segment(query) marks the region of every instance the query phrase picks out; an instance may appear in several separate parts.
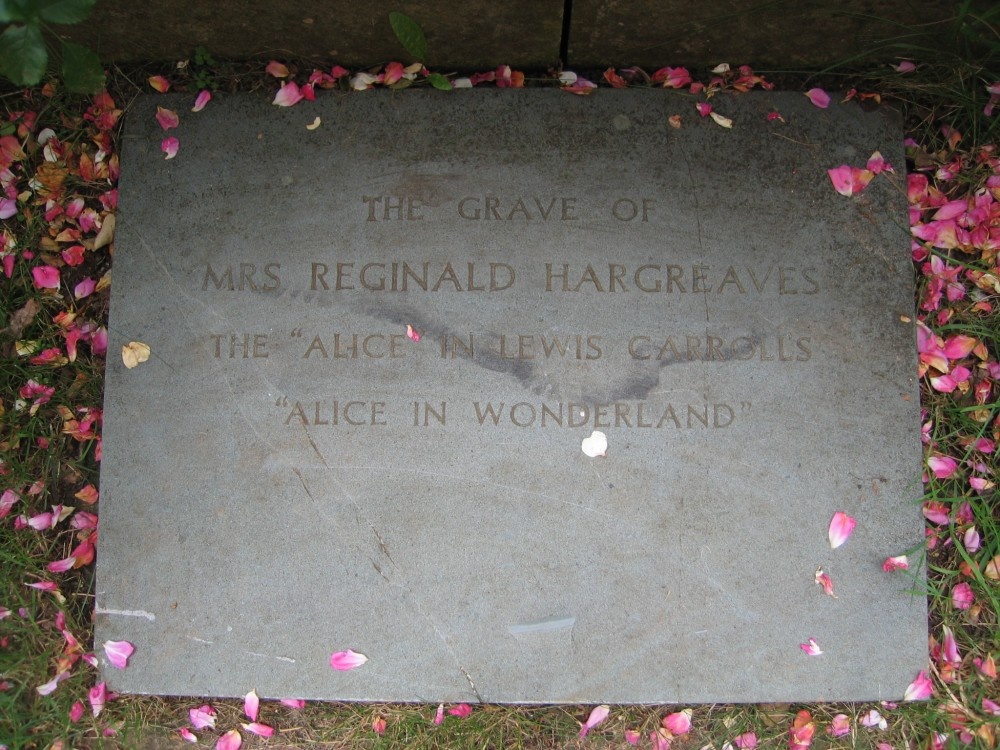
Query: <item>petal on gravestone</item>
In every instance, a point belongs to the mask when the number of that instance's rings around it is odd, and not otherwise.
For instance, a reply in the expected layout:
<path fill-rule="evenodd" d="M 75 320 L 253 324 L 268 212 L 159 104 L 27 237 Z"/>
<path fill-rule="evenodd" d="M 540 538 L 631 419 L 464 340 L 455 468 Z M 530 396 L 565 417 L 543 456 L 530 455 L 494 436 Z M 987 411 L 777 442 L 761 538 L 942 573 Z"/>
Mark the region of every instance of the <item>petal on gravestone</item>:
<path fill-rule="evenodd" d="M 330 658 L 330 666 L 335 669 L 341 671 L 346 671 L 354 669 L 365 664 L 368 660 L 365 655 L 357 653 L 352 650 L 348 649 L 349 650 L 333 653 Z"/>

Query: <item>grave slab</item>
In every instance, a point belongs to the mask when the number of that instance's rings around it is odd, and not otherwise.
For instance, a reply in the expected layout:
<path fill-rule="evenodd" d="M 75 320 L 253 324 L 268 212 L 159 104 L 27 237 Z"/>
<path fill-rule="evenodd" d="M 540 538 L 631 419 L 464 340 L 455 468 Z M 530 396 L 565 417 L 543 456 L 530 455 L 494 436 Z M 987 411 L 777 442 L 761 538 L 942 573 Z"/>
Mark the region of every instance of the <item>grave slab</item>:
<path fill-rule="evenodd" d="M 902 170 L 901 119 L 889 108 L 866 113 L 851 103 L 819 110 L 798 92 L 715 96 L 714 110 L 734 120 L 730 130 L 697 115 L 688 97 L 657 90 L 600 91 L 587 98 L 552 90 L 331 93 L 283 110 L 256 96 L 220 96 L 195 115 L 188 97 L 139 97 L 130 111 L 124 136 L 109 351 L 143 341 L 152 356 L 134 369 L 108 356 L 95 640 L 129 640 L 137 648 L 126 670 L 102 666 L 110 689 L 133 693 L 285 697 L 367 701 L 623 703 L 897 700 L 927 662 L 922 568 L 921 460 L 912 283 L 903 174 L 880 174 L 856 197 L 837 195 L 826 171 L 843 163 L 862 167 L 875 149 Z M 164 159 L 156 106 L 180 111 L 178 156 Z M 831 550 L 827 527 L 838 510 L 858 520 L 847 544 Z M 352 672 L 331 669 L 330 655 L 349 648 L 369 658 Z M 883 573 L 884 558 L 910 551 L 911 573 Z M 607 438 L 606 456 L 589 457 L 581 448 L 595 430 Z M 837 597 L 826 596 L 813 577 L 820 566 L 832 579 Z M 799 647 L 812 637 L 825 653 L 810 657 Z"/>

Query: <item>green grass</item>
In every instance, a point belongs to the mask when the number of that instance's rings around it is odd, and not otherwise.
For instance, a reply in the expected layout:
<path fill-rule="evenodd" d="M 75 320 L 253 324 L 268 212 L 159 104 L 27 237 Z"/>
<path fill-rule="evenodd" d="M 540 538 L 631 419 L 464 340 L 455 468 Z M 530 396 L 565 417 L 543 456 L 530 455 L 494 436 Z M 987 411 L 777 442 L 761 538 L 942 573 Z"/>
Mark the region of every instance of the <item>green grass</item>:
<path fill-rule="evenodd" d="M 58 291 L 39 291 L 33 283 L 30 269 L 51 262 L 71 243 L 57 240 L 41 206 L 30 197 L 18 215 L 1 223 L 14 252 L 35 249 L 32 260 L 19 257 L 10 280 L 0 276 L 0 329 L 10 327 L 18 311 L 37 303 L 38 311 L 16 332 L 0 333 L 0 490 L 15 489 L 22 497 L 0 524 L 0 606 L 11 611 L 0 623 L 0 743 L 12 748 L 179 747 L 178 730 L 188 725 L 188 710 L 207 701 L 121 695 L 95 719 L 86 698 L 97 674 L 79 660 L 51 696 L 40 696 L 36 689 L 57 674 L 68 642 L 56 624 L 58 615 L 87 651 L 91 646 L 92 564 L 66 573 L 50 573 L 45 566 L 70 554 L 83 535 L 66 521 L 45 532 L 14 528 L 17 516 L 31 517 L 59 503 L 85 512 L 100 512 L 74 497 L 84 486 L 97 483 L 96 439 L 77 439 L 66 432 L 67 419 L 101 406 L 103 360 L 84 342 L 74 363 L 35 364 L 17 351 L 31 341 L 34 353 L 66 346 L 64 330 L 54 319 L 67 309 L 95 325 L 106 324 L 108 289 L 75 301 L 71 290 L 83 277 L 100 278 L 112 264 L 108 248 L 87 252 L 81 266 L 61 266 L 63 284 Z M 962 659 L 946 683 L 933 659 L 934 699 L 891 708 L 869 704 L 694 705 L 692 732 L 673 740 L 674 748 L 721 748 L 736 737 L 753 731 L 761 748 L 786 748 L 795 714 L 806 709 L 816 727 L 812 747 L 926 748 L 939 732 L 946 747 L 964 747 L 952 725 L 960 715 L 975 747 L 995 747 L 997 738 L 981 701 L 1000 695 L 1000 682 L 979 675 L 972 659 L 1000 659 L 1000 583 L 988 576 L 988 562 L 1000 554 L 1000 514 L 997 489 L 976 493 L 968 485 L 968 461 L 983 463 L 977 474 L 1000 484 L 1000 450 L 987 455 L 973 450 L 975 439 L 1000 437 L 1000 385 L 995 383 L 985 404 L 976 403 L 973 390 L 937 393 L 924 377 L 922 400 L 935 453 L 952 456 L 963 465 L 954 477 L 927 482 L 924 500 L 945 504 L 951 511 L 951 523 L 932 527 L 936 544 L 926 551 L 930 634 L 940 643 L 945 625 L 953 631 Z M 312 703 L 297 711 L 269 701 L 262 705 L 260 720 L 278 730 L 267 742 L 244 732 L 244 747 L 396 748 L 623 748 L 626 730 L 639 731 L 645 748 L 665 716 L 684 707 L 613 707 L 610 717 L 581 741 L 576 737 L 591 708 L 476 706 L 468 718 L 447 717 L 440 727 L 433 723 L 435 706 Z M 968 196 L 981 188 L 991 171 L 974 162 L 978 149 L 995 139 L 1000 113 L 988 120 L 981 113 L 996 57 L 967 57 L 960 44 L 983 45 L 975 35 L 955 38 L 956 47 L 906 77 L 881 68 L 838 76 L 847 88 L 878 92 L 905 108 L 910 136 L 917 141 L 925 172 L 951 200 Z M 0 96 L 0 136 L 17 133 L 7 113 L 26 110 L 39 112 L 32 134 L 51 126 L 66 146 L 65 200 L 79 196 L 91 210 L 105 214 L 100 198 L 108 190 L 107 180 L 84 181 L 78 170 L 80 152 L 96 156 L 95 127 L 82 117 L 90 101 L 36 90 Z M 989 362 L 997 363 L 1000 334 L 1000 290 L 981 289 L 977 300 L 967 297 L 921 313 L 939 336 L 973 336 L 987 346 Z M 170 72 L 175 88 L 276 89 L 276 82 L 251 66 L 213 65 L 203 58 L 188 68 Z M 995 256 L 979 248 L 935 249 L 931 252 L 963 271 L 997 273 Z M 211 747 L 222 732 L 246 722 L 241 701 L 214 700 L 218 730 L 196 730 L 201 747 Z M 134 70 L 113 75 L 112 95 L 121 108 L 136 95 L 149 71 Z M 18 392 L 30 379 L 53 389 L 51 400 L 36 409 L 17 405 Z M 969 524 L 954 518 L 968 502 L 981 538 L 981 549 L 970 553 L 962 543 Z M 43 162 L 43 151 L 35 146 L 19 166 L 18 192 Z M 963 611 L 952 606 L 952 591 L 960 582 L 969 584 L 976 604 Z M 836 740 L 825 731 L 840 712 L 851 718 L 852 733 Z M 934 181 L 935 168 L 960 158 L 964 164 L 954 180 Z M 858 720 L 876 708 L 890 723 L 885 731 L 859 726 Z M 57 581 L 59 594 L 37 591 L 25 584 L 40 580 Z M 964 138 L 954 150 L 941 126 L 961 128 Z M 916 263 L 919 303 L 931 280 Z M 962 360 L 981 381 L 985 365 L 971 356 Z M 980 19 L 956 20 L 957 33 L 971 24 L 985 36 Z M 76 701 L 87 709 L 77 723 L 68 718 Z M 380 717 L 387 723 L 383 737 L 373 731 L 373 720 Z M 942 308 L 953 311 L 944 323 L 932 319 Z M 36 495 L 25 492 L 34 483 L 42 483 Z M 991 309 L 976 309 L 976 302 L 990 302 Z"/>

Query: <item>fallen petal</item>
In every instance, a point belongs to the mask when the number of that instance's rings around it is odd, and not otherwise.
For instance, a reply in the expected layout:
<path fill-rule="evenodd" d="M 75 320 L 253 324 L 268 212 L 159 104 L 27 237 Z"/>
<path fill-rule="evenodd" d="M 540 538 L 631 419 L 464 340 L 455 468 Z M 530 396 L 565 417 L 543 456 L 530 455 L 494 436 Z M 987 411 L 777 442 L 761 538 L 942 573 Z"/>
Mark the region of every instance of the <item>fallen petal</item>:
<path fill-rule="evenodd" d="M 254 688 L 245 696 L 244 705 L 244 712 L 251 722 L 256 722 L 258 716 L 259 704 L 259 698 Z"/>
<path fill-rule="evenodd" d="M 240 724 L 244 730 L 261 737 L 270 738 L 274 733 L 274 728 L 268 725 L 256 722 L 253 722 L 249 724 Z"/>
<path fill-rule="evenodd" d="M 606 719 L 610 712 L 610 706 L 605 704 L 595 707 L 591 712 L 588 718 L 581 728 L 579 735 L 580 738 L 585 737 L 591 729 L 598 725 Z"/>
<path fill-rule="evenodd" d="M 842 511 L 836 511 L 831 521 L 828 534 L 831 548 L 835 549 L 844 544 L 851 535 L 856 525 L 856 520 Z"/>
<path fill-rule="evenodd" d="M 386 728 L 386 720 L 381 717 L 376 717 L 373 721 L 372 725 L 372 729 L 376 734 L 380 736 L 384 735 Z"/>
<path fill-rule="evenodd" d="M 883 562 L 883 571 L 888 572 L 896 570 L 908 570 L 908 560 L 906 555 L 899 555 L 901 556 L 889 557 Z"/>
<path fill-rule="evenodd" d="M 147 81 L 151 87 L 160 93 L 166 93 L 170 88 L 170 83 L 166 78 L 160 75 L 148 77 Z"/>
<path fill-rule="evenodd" d="M 295 82 L 290 81 L 282 85 L 281 89 L 277 92 L 272 104 L 285 107 L 292 106 L 302 100 L 304 96 Z"/>
<path fill-rule="evenodd" d="M 335 669 L 341 671 L 346 671 L 354 669 L 363 665 L 368 661 L 367 657 L 352 650 L 348 650 L 333 653 L 330 658 L 330 666 Z"/>
<path fill-rule="evenodd" d="M 415 342 L 419 342 L 421 338 L 420 334 L 408 323 L 406 326 L 406 336 Z"/>
<path fill-rule="evenodd" d="M 933 692 L 933 684 L 924 671 L 920 671 L 917 677 L 907 688 L 904 694 L 904 700 L 908 701 L 923 700 L 930 698 Z"/>
<path fill-rule="evenodd" d="M 151 352 L 150 347 L 142 342 L 132 341 L 122 347 L 122 356 L 123 362 L 129 370 L 148 360 Z"/>
<path fill-rule="evenodd" d="M 814 638 L 809 638 L 807 643 L 800 644 L 800 648 L 809 655 L 812 656 L 820 655 L 824 653 L 820 648 L 818 644 Z"/>
<path fill-rule="evenodd" d="M 974 601 L 974 596 L 971 587 L 968 583 L 963 582 L 956 585 L 952 591 L 952 600 L 953 604 L 957 609 L 966 610 L 970 608 Z"/>
<path fill-rule="evenodd" d="M 69 716 L 70 720 L 74 723 L 78 722 L 83 716 L 85 712 L 85 707 L 82 701 L 75 701 L 70 709 Z"/>
<path fill-rule="evenodd" d="M 675 736 L 679 736 L 689 732 L 692 724 L 691 719 L 693 713 L 693 709 L 686 709 L 680 712 L 676 712 L 669 715 L 662 720 L 662 726 Z"/>
<path fill-rule="evenodd" d="M 439 704 L 437 708 L 433 722 L 435 725 L 439 725 L 443 722 L 444 718 L 444 708 L 443 704 Z"/>
<path fill-rule="evenodd" d="M 68 678 L 70 675 L 68 671 L 64 671 L 57 674 L 53 679 L 46 683 L 37 687 L 36 689 L 39 694 L 44 696 L 50 695 L 57 688 L 58 684 Z"/>
<path fill-rule="evenodd" d="M 216 722 L 216 712 L 214 708 L 207 704 L 197 708 L 193 708 L 189 710 L 189 718 L 192 725 L 195 729 L 202 729 L 207 728 L 214 729 Z"/>
<path fill-rule="evenodd" d="M 109 641 L 104 642 L 103 647 L 108 659 L 115 668 L 122 669 L 126 668 L 128 659 L 135 650 L 133 645 L 127 641 Z"/>
<path fill-rule="evenodd" d="M 166 137 L 161 143 L 161 150 L 165 155 L 166 160 L 172 159 L 176 156 L 179 149 L 179 140 L 175 137 Z"/>
<path fill-rule="evenodd" d="M 448 714 L 460 718 L 467 718 L 472 712 L 472 706 L 468 704 L 463 703 L 455 706 L 447 711 Z"/>
<path fill-rule="evenodd" d="M 301 699 L 281 699 L 280 702 L 283 705 L 296 710 L 304 708 L 305 704 L 305 700 Z"/>
<path fill-rule="evenodd" d="M 102 682 L 89 690 L 88 699 L 92 708 L 92 713 L 95 718 L 101 713 L 107 700 L 106 683 Z"/>
<path fill-rule="evenodd" d="M 215 746 L 216 750 L 239 750 L 242 745 L 242 738 L 238 730 L 232 729 L 220 737 Z"/>
<path fill-rule="evenodd" d="M 731 130 L 733 123 L 731 119 L 723 116 L 716 112 L 713 111 L 708 114 L 718 125 Z"/>
<path fill-rule="evenodd" d="M 266 72 L 270 75 L 277 78 L 285 78 L 290 75 L 290 71 L 284 64 L 272 60 L 265 68 Z"/>
<path fill-rule="evenodd" d="M 829 94 L 820 88 L 814 88 L 804 93 L 815 106 L 826 109 L 829 105 L 831 100 Z"/>
<path fill-rule="evenodd" d="M 887 722 L 876 709 L 871 709 L 868 713 L 863 716 L 860 720 L 861 725 L 867 727 L 876 727 L 883 730 L 887 728 Z"/>
<path fill-rule="evenodd" d="M 184 727 L 179 730 L 180 737 L 190 743 L 198 743 L 198 738 L 188 728 Z"/>
<path fill-rule="evenodd" d="M 605 434 L 600 431 L 594 431 L 589 437 L 584 439 L 581 446 L 585 455 L 592 458 L 599 457 L 603 457 L 607 455 L 608 442 Z"/>
<path fill-rule="evenodd" d="M 318 116 L 316 116 L 313 121 L 313 122 L 305 126 L 307 130 L 313 131 L 319 128 L 321 124 L 321 118 Z"/>
<path fill-rule="evenodd" d="M 155 118 L 163 130 L 168 130 L 179 126 L 179 117 L 175 111 L 158 106 Z"/>
<path fill-rule="evenodd" d="M 212 97 L 211 92 L 207 90 L 201 90 L 197 96 L 194 105 L 191 110 L 193 112 L 200 112 L 210 101 Z"/>
<path fill-rule="evenodd" d="M 831 736 L 835 738 L 843 736 L 851 731 L 851 724 L 848 716 L 842 713 L 834 716 L 827 731 Z"/>
<path fill-rule="evenodd" d="M 833 588 L 832 579 L 823 571 L 822 567 L 817 569 L 814 577 L 816 583 L 822 587 L 825 593 L 833 598 L 837 598 Z"/>

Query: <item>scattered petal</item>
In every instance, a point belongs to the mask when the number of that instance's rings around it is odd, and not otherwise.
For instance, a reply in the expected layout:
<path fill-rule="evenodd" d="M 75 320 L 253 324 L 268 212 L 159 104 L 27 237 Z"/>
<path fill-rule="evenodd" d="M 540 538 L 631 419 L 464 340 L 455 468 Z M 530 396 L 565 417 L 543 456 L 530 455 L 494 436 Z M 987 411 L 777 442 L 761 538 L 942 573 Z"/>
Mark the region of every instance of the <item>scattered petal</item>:
<path fill-rule="evenodd" d="M 181 738 L 190 743 L 198 743 L 198 738 L 188 728 L 184 727 L 179 730 L 179 734 Z"/>
<path fill-rule="evenodd" d="M 198 112 L 202 111 L 212 98 L 211 92 L 208 90 L 201 90 L 197 96 L 194 104 L 191 110 L 193 112 Z"/>
<path fill-rule="evenodd" d="M 598 457 L 603 457 L 607 455 L 608 442 L 605 434 L 600 431 L 594 431 L 590 436 L 582 441 L 582 450 L 586 456 L 593 458 Z"/>
<path fill-rule="evenodd" d="M 800 644 L 801 649 L 811 656 L 816 656 L 824 653 L 820 648 L 818 644 L 814 638 L 809 638 L 807 643 Z"/>
<path fill-rule="evenodd" d="M 269 738 L 274 734 L 274 727 L 254 721 L 249 724 L 241 724 L 242 728 L 246 731 L 258 736 Z"/>
<path fill-rule="evenodd" d="M 468 704 L 463 703 L 455 706 L 455 707 L 448 709 L 447 714 L 461 718 L 465 718 L 472 714 L 472 706 Z"/>
<path fill-rule="evenodd" d="M 757 735 L 753 732 L 747 732 L 736 737 L 733 741 L 736 747 L 742 750 L 756 750 L 758 744 Z"/>
<path fill-rule="evenodd" d="M 584 738 L 589 732 L 589 731 L 602 722 L 607 718 L 610 712 L 610 706 L 605 704 L 593 708 L 588 718 L 581 728 L 579 735 L 580 738 Z"/>
<path fill-rule="evenodd" d="M 806 710 L 800 710 L 793 721 L 789 731 L 789 739 L 788 744 L 789 750 L 804 750 L 810 746 L 815 732 L 815 724 L 812 719 L 810 712 Z"/>
<path fill-rule="evenodd" d="M 420 334 L 408 323 L 406 326 L 406 336 L 415 342 L 419 342 L 421 338 Z"/>
<path fill-rule="evenodd" d="M 70 710 L 69 715 L 71 722 L 76 723 L 82 718 L 85 712 L 85 706 L 80 700 L 74 702 Z"/>
<path fill-rule="evenodd" d="M 841 713 L 834 716 L 827 731 L 832 737 L 837 738 L 848 734 L 851 730 L 851 722 L 847 715 Z"/>
<path fill-rule="evenodd" d="M 908 570 L 908 560 L 906 555 L 898 555 L 900 556 L 889 557 L 884 560 L 882 567 L 883 571 L 888 572 L 896 570 Z"/>
<path fill-rule="evenodd" d="M 176 156 L 179 149 L 179 140 L 175 137 L 166 137 L 161 143 L 161 150 L 165 155 L 166 160 L 172 159 Z"/>
<path fill-rule="evenodd" d="M 258 717 L 259 705 L 259 698 L 254 688 L 245 696 L 244 705 L 244 712 L 251 722 L 256 722 Z"/>
<path fill-rule="evenodd" d="M 106 683 L 102 682 L 89 690 L 88 697 L 92 710 L 93 717 L 97 717 L 103 709 L 107 700 Z"/>
<path fill-rule="evenodd" d="M 672 128 L 677 129 L 681 128 L 682 124 L 682 119 L 680 115 L 674 115 L 668 117 L 668 123 Z"/>
<path fill-rule="evenodd" d="M 936 455 L 932 456 L 927 459 L 928 466 L 931 470 L 936 478 L 941 479 L 946 479 L 953 475 L 958 467 L 958 463 L 953 457 Z"/>
<path fill-rule="evenodd" d="M 963 543 L 968 553 L 973 554 L 979 550 L 981 545 L 981 538 L 975 526 L 972 526 L 968 528 L 963 536 Z"/>
<path fill-rule="evenodd" d="M 962 610 L 966 610 L 970 608 L 974 601 L 974 596 L 970 584 L 963 582 L 956 585 L 952 590 L 952 601 L 955 608 Z"/>
<path fill-rule="evenodd" d="M 304 708 L 305 704 L 305 700 L 301 699 L 281 699 L 280 703 L 285 706 L 296 710 Z"/>
<path fill-rule="evenodd" d="M 814 577 L 816 584 L 821 586 L 823 589 L 825 594 L 833 598 L 837 598 L 833 587 L 832 579 L 823 571 L 822 567 L 818 567 L 816 571 Z"/>
<path fill-rule="evenodd" d="M 179 126 L 179 117 L 175 111 L 158 106 L 155 118 L 163 130 L 168 130 Z"/>
<path fill-rule="evenodd" d="M 384 735 L 386 728 L 386 720 L 381 717 L 377 717 L 373 719 L 372 729 L 376 734 L 380 736 Z"/>
<path fill-rule="evenodd" d="M 719 114 L 713 111 L 709 113 L 710 117 L 714 120 L 714 122 L 722 127 L 731 129 L 733 124 L 732 120 Z"/>
<path fill-rule="evenodd" d="M 840 194 L 849 197 L 862 191 L 873 179 L 874 173 L 867 169 L 861 169 L 847 165 L 828 170 L 828 175 L 836 191 Z"/>
<path fill-rule="evenodd" d="M 829 105 L 831 100 L 829 94 L 820 88 L 814 88 L 804 93 L 815 106 L 826 109 Z"/>
<path fill-rule="evenodd" d="M 56 675 L 53 679 L 46 683 L 37 687 L 36 689 L 39 694 L 43 696 L 49 695 L 57 689 L 58 684 L 68 678 L 70 675 L 68 671 L 62 671 Z"/>
<path fill-rule="evenodd" d="M 851 535 L 856 525 L 856 520 L 842 511 L 836 511 L 831 521 L 828 535 L 831 548 L 835 549 L 845 543 Z"/>
<path fill-rule="evenodd" d="M 341 671 L 346 671 L 354 669 L 363 665 L 368 661 L 367 657 L 352 650 L 348 650 L 333 653 L 330 658 L 330 666 L 335 669 Z"/>
<path fill-rule="evenodd" d="M 682 711 L 673 713 L 664 718 L 661 723 L 663 727 L 675 736 L 683 735 L 689 732 L 692 724 L 691 719 L 693 713 L 693 709 L 686 709 Z"/>
<path fill-rule="evenodd" d="M 624 734 L 625 738 L 629 745 L 636 746 L 638 745 L 641 739 L 641 735 L 637 730 L 625 729 Z"/>
<path fill-rule="evenodd" d="M 290 75 L 290 71 L 283 63 L 271 60 L 264 70 L 270 75 L 277 78 L 286 78 Z"/>
<path fill-rule="evenodd" d="M 916 71 L 916 64 L 909 60 L 902 60 L 899 64 L 892 67 L 896 72 L 903 73 L 910 73 Z"/>
<path fill-rule="evenodd" d="M 122 347 L 122 359 L 127 369 L 131 369 L 148 360 L 151 352 L 150 347 L 142 342 L 132 341 Z"/>
<path fill-rule="evenodd" d="M 711 113 L 713 109 L 712 105 L 706 102 L 697 102 L 696 105 L 696 109 L 701 117 L 707 117 Z"/>
<path fill-rule="evenodd" d="M 316 116 L 313 121 L 305 126 L 307 130 L 313 131 L 319 128 L 321 124 L 321 120 L 320 116 Z"/>
<path fill-rule="evenodd" d="M 869 728 L 876 727 L 882 730 L 887 729 L 888 723 L 882 716 L 879 711 L 875 709 L 871 709 L 868 713 L 863 716 L 860 720 L 861 725 Z"/>
<path fill-rule="evenodd" d="M 106 655 L 111 664 L 116 668 L 121 669 L 125 669 L 129 658 L 135 650 L 133 645 L 127 641 L 109 641 L 104 642 L 103 647 Z"/>
<path fill-rule="evenodd" d="M 160 93 L 166 93 L 170 88 L 170 83 L 166 78 L 161 75 L 148 77 L 147 81 L 151 87 Z"/>
<path fill-rule="evenodd" d="M 82 299 L 91 295 L 94 291 L 96 287 L 96 281 L 89 277 L 87 277 L 79 282 L 74 288 L 74 299 Z"/>
<path fill-rule="evenodd" d="M 60 273 L 58 269 L 52 266 L 45 265 L 32 268 L 33 283 L 36 289 L 58 289 L 60 284 Z"/>
<path fill-rule="evenodd" d="M 272 104 L 279 106 L 287 107 L 295 105 L 303 99 L 304 95 L 295 82 L 291 81 L 284 84 L 276 94 Z"/>
<path fill-rule="evenodd" d="M 443 704 L 439 704 L 437 708 L 433 722 L 435 725 L 439 725 L 443 722 L 444 718 L 444 708 Z"/>
<path fill-rule="evenodd" d="M 239 750 L 242 746 L 242 738 L 238 730 L 232 729 L 220 737 L 215 746 L 216 750 Z"/>
<path fill-rule="evenodd" d="M 904 700 L 908 701 L 925 700 L 931 697 L 933 690 L 933 684 L 924 671 L 920 671 L 917 677 L 907 688 L 904 694 Z"/>
<path fill-rule="evenodd" d="M 204 728 L 214 729 L 216 724 L 216 712 L 214 708 L 207 704 L 197 708 L 193 708 L 189 710 L 189 718 L 192 725 L 195 729 L 206 729 Z"/>

